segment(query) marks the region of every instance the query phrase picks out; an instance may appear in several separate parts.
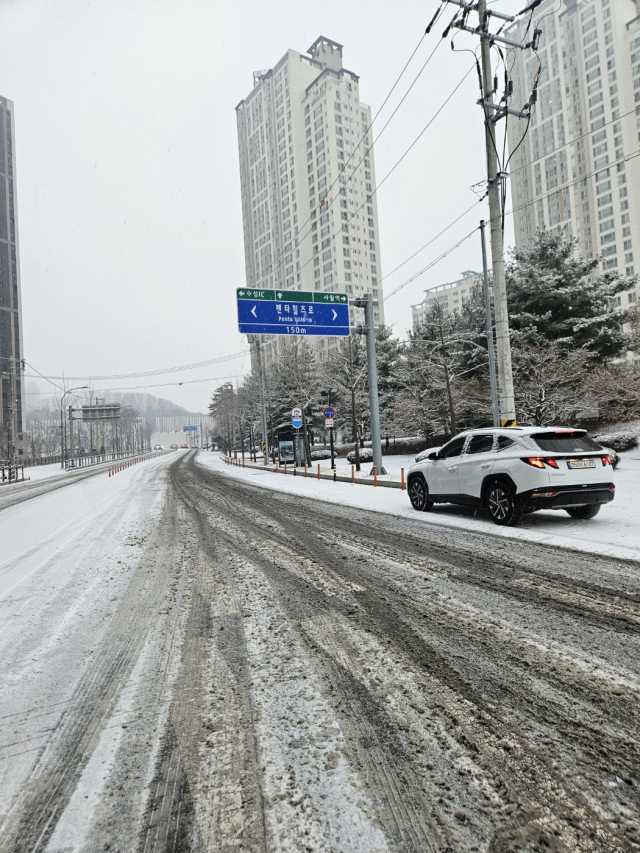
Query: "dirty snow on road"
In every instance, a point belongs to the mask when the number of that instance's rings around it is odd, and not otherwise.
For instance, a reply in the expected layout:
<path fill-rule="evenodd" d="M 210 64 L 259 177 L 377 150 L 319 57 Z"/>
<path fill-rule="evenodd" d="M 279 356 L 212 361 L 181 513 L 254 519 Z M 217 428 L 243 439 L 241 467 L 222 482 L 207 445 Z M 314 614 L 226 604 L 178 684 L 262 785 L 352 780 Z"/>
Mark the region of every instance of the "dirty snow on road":
<path fill-rule="evenodd" d="M 359 488 L 280 477 L 278 491 L 263 487 L 270 475 L 253 475 L 185 454 L 144 463 L 112 478 L 94 477 L 0 511 L 0 534 L 6 542 L 0 567 L 0 850 L 63 853 L 182 851 L 357 851 L 640 850 L 638 725 L 640 721 L 640 563 L 500 535 L 471 517 L 446 525 L 417 514 L 390 514 L 348 504 L 340 491 L 319 501 L 317 488 Z M 383 491 L 359 486 L 361 493 L 374 496 Z"/>
<path fill-rule="evenodd" d="M 640 450 L 621 454 L 621 463 L 613 477 L 616 487 L 616 500 L 603 506 L 598 516 L 587 523 L 573 519 L 563 511 L 542 511 L 526 515 L 518 526 L 513 528 L 498 528 L 484 510 L 446 504 L 436 505 L 430 513 L 421 514 L 412 509 L 406 491 L 315 479 L 315 465 L 306 478 L 301 468 L 293 478 L 290 468 L 287 477 L 263 469 L 259 466 L 240 468 L 226 465 L 218 454 L 201 452 L 197 458 L 201 465 L 262 487 L 340 505 L 406 517 L 429 525 L 441 524 L 508 538 L 521 539 L 625 558 L 635 559 L 640 557 L 640 489 Z M 383 457 L 385 468 L 399 480 L 401 467 L 408 471 L 415 457 L 401 456 Z M 338 472 L 345 473 L 351 468 L 342 460 L 337 461 Z M 362 464 L 362 474 L 369 474 L 372 464 Z"/>

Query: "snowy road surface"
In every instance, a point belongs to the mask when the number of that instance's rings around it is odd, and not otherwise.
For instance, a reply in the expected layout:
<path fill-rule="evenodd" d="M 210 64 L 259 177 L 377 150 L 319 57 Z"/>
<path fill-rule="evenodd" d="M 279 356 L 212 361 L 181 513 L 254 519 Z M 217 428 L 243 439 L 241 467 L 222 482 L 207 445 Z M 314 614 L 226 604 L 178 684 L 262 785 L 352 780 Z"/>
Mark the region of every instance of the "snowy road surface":
<path fill-rule="evenodd" d="M 434 851 L 640 851 L 640 654 L 640 563 L 494 535 L 492 528 L 468 529 L 370 511 L 258 487 L 230 470 L 199 466 L 192 453 L 142 463 L 114 477 L 96 476 L 0 510 L 0 851 L 63 853 L 182 851 Z"/>

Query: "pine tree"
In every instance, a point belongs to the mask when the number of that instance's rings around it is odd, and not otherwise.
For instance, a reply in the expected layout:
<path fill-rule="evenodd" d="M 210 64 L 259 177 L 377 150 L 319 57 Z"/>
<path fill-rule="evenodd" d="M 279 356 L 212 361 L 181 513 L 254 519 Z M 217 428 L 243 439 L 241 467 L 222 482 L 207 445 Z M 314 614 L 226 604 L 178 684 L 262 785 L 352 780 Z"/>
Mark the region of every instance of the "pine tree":
<path fill-rule="evenodd" d="M 538 231 L 533 241 L 524 248 L 513 251 L 511 260 L 507 267 L 507 284 L 510 324 L 515 331 L 534 331 L 550 341 L 556 341 L 567 348 L 584 350 L 590 357 L 591 363 L 602 363 L 623 353 L 628 345 L 623 329 L 626 313 L 612 310 L 609 300 L 623 290 L 633 286 L 634 281 L 613 271 L 597 274 L 598 258 L 578 258 L 573 254 L 577 241 L 558 231 Z"/>

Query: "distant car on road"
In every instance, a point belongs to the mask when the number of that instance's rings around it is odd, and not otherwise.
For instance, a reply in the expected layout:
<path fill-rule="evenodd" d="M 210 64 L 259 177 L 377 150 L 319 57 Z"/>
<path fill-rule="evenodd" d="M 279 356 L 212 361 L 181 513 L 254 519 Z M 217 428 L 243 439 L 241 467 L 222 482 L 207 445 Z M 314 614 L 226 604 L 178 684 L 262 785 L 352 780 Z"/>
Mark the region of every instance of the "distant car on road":
<path fill-rule="evenodd" d="M 485 508 L 494 522 L 501 525 L 513 525 L 526 513 L 542 509 L 564 509 L 575 519 L 591 519 L 599 512 L 601 505 L 614 500 L 615 486 L 612 480 L 612 462 L 606 451 L 583 430 L 555 427 L 512 427 L 501 429 L 477 429 L 464 432 L 410 467 L 407 477 L 407 489 L 413 507 L 420 511 L 431 510 L 434 503 L 449 503 Z"/>
<path fill-rule="evenodd" d="M 188 443 L 184 443 L 180 445 L 181 449 L 189 449 L 189 447 Z"/>
<path fill-rule="evenodd" d="M 163 446 L 159 444 L 155 445 L 154 446 L 154 450 L 162 450 L 163 448 Z"/>
<path fill-rule="evenodd" d="M 179 449 L 179 448 L 178 444 L 171 444 L 170 447 L 171 450 L 175 450 Z"/>

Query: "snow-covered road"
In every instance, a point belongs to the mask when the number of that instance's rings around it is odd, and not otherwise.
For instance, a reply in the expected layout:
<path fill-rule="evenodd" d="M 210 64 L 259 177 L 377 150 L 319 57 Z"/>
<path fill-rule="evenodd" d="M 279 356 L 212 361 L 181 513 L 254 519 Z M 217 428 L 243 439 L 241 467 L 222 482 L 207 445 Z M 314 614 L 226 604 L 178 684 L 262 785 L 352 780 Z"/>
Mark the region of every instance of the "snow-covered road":
<path fill-rule="evenodd" d="M 1 853 L 130 853 L 232 851 L 347 853 L 418 851 L 639 851 L 640 564 L 617 558 L 544 543 L 532 546 L 534 527 L 513 538 L 477 517 L 413 513 L 403 492 L 269 475 L 223 466 L 213 454 L 182 454 L 144 462 L 111 478 L 99 474 L 0 510 L 0 847 Z"/>
<path fill-rule="evenodd" d="M 281 469 L 278 475 L 260 468 L 226 466 L 217 453 L 199 452 L 199 464 L 257 486 L 294 495 L 304 496 L 338 505 L 403 517 L 428 525 L 442 525 L 489 534 L 510 539 L 518 539 L 629 559 L 640 559 L 640 449 L 621 454 L 621 464 L 614 474 L 616 496 L 613 502 L 604 506 L 596 518 L 587 522 L 572 519 L 563 511 L 543 511 L 525 516 L 516 528 L 501 528 L 494 525 L 484 511 L 447 504 L 436 505 L 432 512 L 421 514 L 412 509 L 406 491 L 325 480 L 318 481 L 310 468 L 307 479 L 299 474 L 293 478 L 291 471 L 284 477 Z M 382 458 L 389 473 L 399 478 L 402 466 L 407 471 L 414 460 L 414 456 L 391 456 Z M 343 459 L 337 461 L 338 472 L 348 473 L 351 466 Z M 369 474 L 370 463 L 362 466 L 362 474 Z M 329 462 L 322 462 L 322 472 L 329 471 Z"/>

